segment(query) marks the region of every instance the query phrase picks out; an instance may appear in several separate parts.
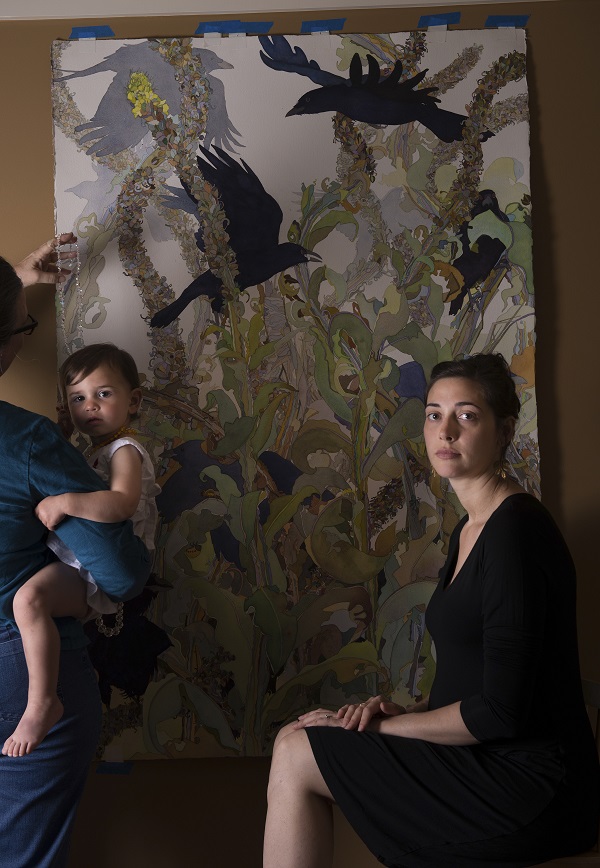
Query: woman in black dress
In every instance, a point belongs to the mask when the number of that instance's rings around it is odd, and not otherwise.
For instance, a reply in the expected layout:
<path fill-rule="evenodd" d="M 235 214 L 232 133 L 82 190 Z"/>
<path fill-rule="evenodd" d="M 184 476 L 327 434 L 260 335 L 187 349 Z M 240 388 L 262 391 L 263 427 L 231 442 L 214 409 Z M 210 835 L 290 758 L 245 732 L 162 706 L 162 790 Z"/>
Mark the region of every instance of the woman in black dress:
<path fill-rule="evenodd" d="M 575 618 L 575 571 L 565 542 L 547 510 L 504 472 L 504 455 L 513 435 L 520 404 L 506 363 L 500 355 L 481 355 L 435 366 L 427 397 L 425 439 L 432 470 L 449 479 L 466 512 L 450 539 L 448 558 L 427 611 L 427 623 L 437 650 L 437 670 L 429 701 L 405 710 L 379 696 L 337 710 L 315 709 L 281 730 L 276 740 L 269 784 L 269 805 L 265 835 L 264 868 L 329 868 L 333 853 L 331 804 L 336 801 L 360 836 L 384 865 L 396 868 L 457 866 L 516 868 L 579 852 L 594 844 L 598 828 L 600 781 L 596 751 L 581 693 Z"/>

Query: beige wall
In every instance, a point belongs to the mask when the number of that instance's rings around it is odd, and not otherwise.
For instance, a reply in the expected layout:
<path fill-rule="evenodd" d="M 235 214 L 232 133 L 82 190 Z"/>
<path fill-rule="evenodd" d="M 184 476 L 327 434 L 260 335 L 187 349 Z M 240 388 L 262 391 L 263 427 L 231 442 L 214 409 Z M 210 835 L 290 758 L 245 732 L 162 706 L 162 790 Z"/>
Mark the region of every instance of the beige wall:
<path fill-rule="evenodd" d="M 534 209 L 534 267 L 538 329 L 537 372 L 543 496 L 566 536 L 578 568 L 580 641 L 583 674 L 600 680 L 600 653 L 598 555 L 595 546 L 600 508 L 598 363 L 600 291 L 595 273 L 598 248 L 598 129 L 597 64 L 600 5 L 596 0 L 553 0 L 531 4 L 528 28 L 528 58 L 531 107 L 532 185 Z M 193 762 L 160 761 L 135 764 L 130 775 L 92 775 L 79 818 L 73 849 L 72 868 L 146 868 L 197 865 L 203 868 L 259 867 L 267 760 L 208 760 Z M 0 79 L 2 87 L 0 250 L 14 262 L 40 241 L 53 235 L 52 149 L 49 68 L 50 44 L 53 38 L 68 37 L 74 21 L 0 22 Z M 1 384 L 1 397 L 52 416 L 55 402 L 55 363 L 52 293 L 38 287 L 31 292 L 29 307 L 42 324 Z M 111 23 L 117 37 L 191 35 L 200 17 L 118 18 Z M 416 9 L 349 11 L 345 30 L 385 32 L 415 28 L 420 12 Z M 343 824 L 339 826 L 335 868 L 365 868 L 377 865 Z M 462 6 L 461 28 L 481 28 L 490 12 L 523 14 L 523 4 Z M 275 16 L 277 32 L 298 32 L 304 14 L 288 13 Z M 235 818 L 233 828 L 224 828 L 224 818 Z"/>

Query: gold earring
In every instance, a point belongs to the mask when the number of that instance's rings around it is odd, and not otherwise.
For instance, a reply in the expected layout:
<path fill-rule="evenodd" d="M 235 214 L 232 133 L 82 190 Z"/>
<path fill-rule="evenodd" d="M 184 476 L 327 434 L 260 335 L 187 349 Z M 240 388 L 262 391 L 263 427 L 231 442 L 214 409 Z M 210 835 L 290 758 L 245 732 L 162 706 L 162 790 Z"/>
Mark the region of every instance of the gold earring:
<path fill-rule="evenodd" d="M 434 468 L 432 466 L 430 473 L 430 477 L 431 479 L 435 479 L 437 478 L 437 474 Z"/>
<path fill-rule="evenodd" d="M 502 481 L 506 480 L 507 476 L 507 472 L 505 459 L 503 457 L 499 462 L 496 470 L 496 474 Z"/>

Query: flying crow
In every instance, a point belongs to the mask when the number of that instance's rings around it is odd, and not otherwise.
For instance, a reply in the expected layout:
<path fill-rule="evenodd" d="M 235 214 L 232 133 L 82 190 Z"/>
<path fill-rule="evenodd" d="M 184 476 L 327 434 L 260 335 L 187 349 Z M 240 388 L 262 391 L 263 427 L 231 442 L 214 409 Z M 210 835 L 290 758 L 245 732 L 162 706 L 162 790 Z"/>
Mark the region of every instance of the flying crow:
<path fill-rule="evenodd" d="M 81 144 L 87 146 L 87 154 L 101 157 L 116 154 L 126 149 L 135 147 L 150 132 L 147 123 L 132 113 L 132 106 L 127 97 L 128 85 L 132 72 L 143 71 L 151 81 L 154 91 L 167 103 L 171 116 L 180 115 L 182 95 L 179 83 L 175 78 L 173 66 L 153 47 L 152 40 L 122 46 L 104 60 L 90 67 L 61 76 L 54 80 L 62 82 L 99 73 L 113 72 L 114 76 L 90 121 L 76 127 L 76 132 L 84 133 L 80 140 Z M 207 148 L 213 143 L 224 147 L 231 151 L 241 143 L 234 137 L 240 135 L 228 118 L 223 83 L 216 77 L 209 74 L 218 69 L 231 69 L 232 65 L 219 58 L 212 50 L 193 48 L 192 55 L 201 62 L 211 90 L 204 142 Z"/>
<path fill-rule="evenodd" d="M 256 285 L 292 266 L 311 261 L 320 261 L 320 257 L 297 244 L 289 242 L 279 243 L 279 232 L 284 214 L 275 199 L 267 193 L 258 177 L 243 160 L 239 163 L 216 146 L 214 155 L 201 145 L 197 163 L 203 176 L 217 191 L 227 218 L 227 230 L 238 268 L 237 285 L 241 289 Z M 197 276 L 175 301 L 155 314 L 151 320 L 152 327 L 164 327 L 173 321 L 194 298 L 204 295 L 209 298 L 214 311 L 220 311 L 224 304 L 222 283 L 216 275 L 208 270 Z M 201 229 L 195 234 L 198 248 L 205 249 Z M 195 202 L 189 188 L 182 182 L 188 197 Z"/>
<path fill-rule="evenodd" d="M 460 310 L 469 290 L 487 277 L 507 249 L 506 243 L 500 237 L 483 234 L 479 235 L 473 244 L 469 237 L 470 222 L 479 215 L 490 212 L 500 221 L 504 223 L 510 222 L 506 214 L 500 209 L 496 195 L 491 189 L 481 190 L 472 208 L 470 220 L 465 222 L 459 227 L 458 234 L 461 244 L 462 250 L 459 256 L 452 262 L 452 266 L 462 274 L 464 282 L 459 292 L 453 296 L 450 304 L 449 313 L 454 314 Z"/>
<path fill-rule="evenodd" d="M 389 75 L 382 76 L 378 61 L 371 55 L 367 55 L 368 73 L 363 76 L 362 63 L 358 52 L 351 60 L 348 79 L 322 70 L 314 60 L 308 61 L 303 51 L 297 47 L 293 49 L 283 36 L 265 37 L 259 37 L 264 52 L 260 53 L 261 59 L 270 68 L 304 75 L 320 86 L 303 95 L 286 116 L 332 112 L 339 112 L 354 120 L 374 125 L 402 125 L 415 121 L 424 125 L 444 142 L 460 141 L 466 116 L 438 108 L 439 99 L 431 94 L 438 88 L 431 87 L 417 88 L 429 70 L 424 70 L 411 78 L 402 81 L 403 63 L 398 59 Z M 481 135 L 482 141 L 492 135 L 488 130 Z"/>

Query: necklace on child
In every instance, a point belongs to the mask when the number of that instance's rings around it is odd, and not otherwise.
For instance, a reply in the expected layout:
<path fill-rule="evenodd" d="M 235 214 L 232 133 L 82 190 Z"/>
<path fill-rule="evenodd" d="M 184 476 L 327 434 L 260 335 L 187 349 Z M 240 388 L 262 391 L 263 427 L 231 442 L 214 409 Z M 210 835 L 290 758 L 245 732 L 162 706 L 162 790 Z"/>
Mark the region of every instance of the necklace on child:
<path fill-rule="evenodd" d="M 136 436 L 137 434 L 136 430 L 126 426 L 121 426 L 118 430 L 98 443 L 92 444 L 86 451 L 89 456 L 93 455 L 97 451 L 118 439 L 125 436 Z"/>

